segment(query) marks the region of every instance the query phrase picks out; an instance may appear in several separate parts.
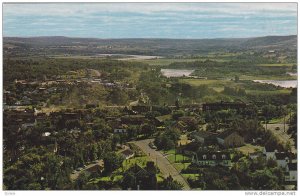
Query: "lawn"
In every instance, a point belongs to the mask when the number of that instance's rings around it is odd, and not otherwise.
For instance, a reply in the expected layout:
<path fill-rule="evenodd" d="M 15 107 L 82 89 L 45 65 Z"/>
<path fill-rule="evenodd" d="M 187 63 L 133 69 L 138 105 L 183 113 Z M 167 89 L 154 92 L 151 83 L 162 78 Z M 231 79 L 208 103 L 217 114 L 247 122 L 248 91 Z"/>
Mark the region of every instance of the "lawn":
<path fill-rule="evenodd" d="M 129 168 L 135 164 L 137 164 L 141 166 L 141 167 L 145 167 L 148 160 L 149 161 L 150 161 L 148 157 L 149 156 L 143 156 L 141 157 L 136 157 L 129 159 L 123 161 L 123 167 L 125 170 Z M 122 171 L 122 168 L 117 169 L 120 171 Z"/>
<path fill-rule="evenodd" d="M 257 150 L 262 151 L 262 149 L 263 147 L 250 144 L 245 144 L 244 146 L 236 148 L 238 150 L 242 152 L 243 154 L 248 155 L 249 153 L 253 153 Z"/>
<path fill-rule="evenodd" d="M 198 175 L 199 174 L 180 174 L 186 179 L 190 178 L 193 179 L 197 179 Z"/>
<path fill-rule="evenodd" d="M 171 149 L 173 150 L 163 151 L 161 151 L 162 154 L 166 156 L 166 157 L 169 161 L 169 162 L 173 164 L 174 162 L 175 164 L 175 149 Z M 185 156 L 181 154 L 176 154 L 176 162 L 179 162 L 181 165 L 181 161 L 185 160 L 189 160 L 191 159 L 187 156 Z"/>
<path fill-rule="evenodd" d="M 91 183 L 97 183 L 101 181 L 106 182 L 112 181 L 113 178 L 113 182 L 115 182 L 121 180 L 123 176 L 121 175 L 114 175 L 113 177 L 111 176 L 107 176 L 98 178 L 94 178 L 90 181 L 88 182 Z"/>
<path fill-rule="evenodd" d="M 176 154 L 176 162 L 180 162 L 184 160 L 189 160 L 190 158 L 181 154 Z M 167 158 L 171 163 L 175 163 L 175 154 L 170 154 L 172 155 L 168 155 Z"/>
<path fill-rule="evenodd" d="M 173 163 L 173 165 L 179 172 L 182 171 L 182 170 L 187 168 L 191 163 Z"/>
<path fill-rule="evenodd" d="M 165 179 L 164 178 L 161 174 L 156 174 L 157 182 L 161 182 Z"/>

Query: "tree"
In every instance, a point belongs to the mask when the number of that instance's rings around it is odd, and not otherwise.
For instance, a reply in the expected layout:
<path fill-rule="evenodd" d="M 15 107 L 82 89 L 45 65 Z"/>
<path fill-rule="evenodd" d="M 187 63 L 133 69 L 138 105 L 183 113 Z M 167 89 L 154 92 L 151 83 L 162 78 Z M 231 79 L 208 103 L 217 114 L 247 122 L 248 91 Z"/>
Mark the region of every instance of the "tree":
<path fill-rule="evenodd" d="M 181 117 L 184 116 L 184 111 L 180 110 L 176 110 L 178 111 L 174 111 L 172 115 L 172 117 L 174 120 L 178 120 L 180 116 Z"/>
<path fill-rule="evenodd" d="M 128 100 L 128 95 L 123 90 L 119 89 L 113 89 L 110 93 L 108 97 L 108 98 L 113 104 L 122 105 L 126 104 Z"/>
<path fill-rule="evenodd" d="M 252 175 L 252 185 L 255 190 L 278 190 L 281 188 L 279 184 L 278 185 L 279 180 L 277 176 L 268 169 L 263 169 L 265 170 L 259 170 L 255 171 Z"/>
<path fill-rule="evenodd" d="M 147 136 L 153 135 L 156 131 L 156 127 L 154 125 L 150 124 L 143 124 L 141 127 L 141 133 Z"/>
<path fill-rule="evenodd" d="M 122 163 L 124 159 L 123 157 L 113 152 L 111 152 L 106 154 L 103 160 L 104 162 L 104 169 L 105 173 L 110 173 L 122 166 Z"/>
<path fill-rule="evenodd" d="M 175 180 L 170 176 L 169 176 L 165 179 L 164 179 L 160 186 L 160 190 L 181 190 L 183 189 L 183 185 L 178 182 Z"/>
<path fill-rule="evenodd" d="M 122 179 L 121 186 L 123 190 L 130 189 L 128 188 L 135 189 L 136 187 L 136 179 L 135 175 L 131 172 L 125 172 L 123 176 L 125 177 Z"/>

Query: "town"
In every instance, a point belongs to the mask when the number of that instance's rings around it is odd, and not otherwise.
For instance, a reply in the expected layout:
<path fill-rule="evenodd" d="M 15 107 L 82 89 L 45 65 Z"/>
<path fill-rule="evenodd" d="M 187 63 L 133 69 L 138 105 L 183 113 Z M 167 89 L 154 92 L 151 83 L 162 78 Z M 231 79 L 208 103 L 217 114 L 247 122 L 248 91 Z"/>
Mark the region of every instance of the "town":
<path fill-rule="evenodd" d="M 52 190 L 58 189 L 101 190 L 189 190 L 193 189 L 202 190 L 282 189 L 291 190 L 295 189 L 297 184 L 296 117 L 296 107 L 291 104 L 274 106 L 264 102 L 246 102 L 238 99 L 230 101 L 217 100 L 199 103 L 187 101 L 180 94 L 192 86 L 176 83 L 179 78 L 187 78 L 183 75 L 175 78 L 162 76 L 159 69 L 150 69 L 140 76 L 137 83 L 120 80 L 121 74 L 114 80 L 111 70 L 102 72 L 94 69 L 69 70 L 66 74 L 32 80 L 16 79 L 4 88 L 4 151 L 5 163 L 4 180 L 5 188 L 11 190 L 23 189 Z M 170 89 L 175 89 L 177 96 L 172 98 L 173 102 L 159 104 L 146 88 L 154 78 L 160 78 L 160 82 Z M 93 98 L 86 89 L 101 91 L 108 97 L 108 102 L 102 102 Z M 68 98 L 77 103 L 71 107 L 65 102 Z M 278 123 L 270 123 L 275 119 L 284 119 Z M 76 97 L 69 97 L 73 92 L 77 88 Z M 149 76 L 149 82 L 144 76 Z M 235 77 L 235 83 L 240 81 Z M 88 99 L 81 99 L 84 95 Z M 196 77 L 194 80 L 203 80 Z"/>

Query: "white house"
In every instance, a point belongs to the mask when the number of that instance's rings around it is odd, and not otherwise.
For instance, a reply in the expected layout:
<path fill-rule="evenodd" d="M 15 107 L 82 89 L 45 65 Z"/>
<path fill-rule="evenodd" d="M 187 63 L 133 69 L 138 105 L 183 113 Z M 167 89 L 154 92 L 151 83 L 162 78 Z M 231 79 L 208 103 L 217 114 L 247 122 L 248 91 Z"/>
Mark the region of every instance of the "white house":
<path fill-rule="evenodd" d="M 269 159 L 275 159 L 275 153 L 279 152 L 275 149 L 276 148 L 266 146 L 266 147 L 263 148 L 263 153 L 266 157 L 267 161 Z"/>
<path fill-rule="evenodd" d="M 297 163 L 288 163 L 286 168 L 285 179 L 286 182 L 297 182 Z"/>
<path fill-rule="evenodd" d="M 277 163 L 277 165 L 283 168 L 286 168 L 288 163 L 289 163 L 290 157 L 288 153 L 284 152 L 278 152 L 280 153 L 275 153 L 275 159 Z"/>
<path fill-rule="evenodd" d="M 216 152 L 200 152 L 195 154 L 192 159 L 192 162 L 200 166 L 215 166 L 220 165 L 228 167 L 232 166 L 231 165 L 231 161 L 230 154 L 226 152 L 222 152 L 218 151 Z"/>
<path fill-rule="evenodd" d="M 123 151 L 122 150 L 121 154 L 125 159 L 129 159 L 133 157 L 134 157 L 135 153 L 130 149 L 127 149 Z"/>

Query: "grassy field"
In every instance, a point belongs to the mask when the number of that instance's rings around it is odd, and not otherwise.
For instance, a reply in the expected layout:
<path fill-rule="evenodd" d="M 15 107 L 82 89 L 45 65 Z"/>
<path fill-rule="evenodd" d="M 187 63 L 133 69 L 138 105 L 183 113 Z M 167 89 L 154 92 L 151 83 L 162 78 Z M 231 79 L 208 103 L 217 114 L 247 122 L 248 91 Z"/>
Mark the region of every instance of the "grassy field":
<path fill-rule="evenodd" d="M 291 76 L 287 74 L 285 75 L 280 76 L 272 75 L 258 75 L 254 76 L 246 75 L 239 75 L 240 80 L 296 80 L 297 78 L 297 76 Z"/>
<path fill-rule="evenodd" d="M 142 60 L 138 59 L 136 60 L 132 60 L 130 61 L 137 62 L 146 63 L 150 65 L 153 65 L 166 66 L 172 63 L 177 62 L 190 62 L 199 61 L 203 61 L 207 59 L 207 57 L 200 57 L 198 58 L 185 58 L 181 59 L 177 58 L 162 58 L 152 59 Z M 220 58 L 215 58 L 212 60 L 219 62 L 223 62 L 228 61 L 228 60 Z"/>
<path fill-rule="evenodd" d="M 214 79 L 216 80 L 206 79 L 208 80 L 202 79 L 193 79 L 183 78 L 185 79 L 180 79 L 180 82 L 189 84 L 193 86 L 208 85 L 211 87 L 219 87 L 219 88 L 224 86 L 225 85 L 230 85 L 234 84 L 234 82 L 230 80 L 220 80 Z"/>
<path fill-rule="evenodd" d="M 179 172 L 182 171 L 184 169 L 185 169 L 192 163 L 174 163 L 172 164 Z"/>
<path fill-rule="evenodd" d="M 291 92 L 291 90 L 289 89 L 279 89 L 277 90 L 272 91 L 256 90 L 246 90 L 247 95 L 248 94 L 257 95 L 259 94 L 262 95 L 270 95 L 285 94 L 290 94 Z"/>
<path fill-rule="evenodd" d="M 140 165 L 141 167 L 145 167 L 148 160 L 149 161 L 151 160 L 147 157 L 149 156 L 143 156 L 141 157 L 136 157 L 129 159 L 123 161 L 123 167 L 125 170 L 136 164 Z M 122 168 L 119 168 L 119 170 L 122 170 Z"/>
<path fill-rule="evenodd" d="M 275 66 L 273 67 L 284 66 L 292 66 L 296 64 L 297 63 L 279 63 L 275 64 L 258 64 L 258 66 L 270 67 Z"/>

